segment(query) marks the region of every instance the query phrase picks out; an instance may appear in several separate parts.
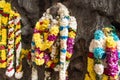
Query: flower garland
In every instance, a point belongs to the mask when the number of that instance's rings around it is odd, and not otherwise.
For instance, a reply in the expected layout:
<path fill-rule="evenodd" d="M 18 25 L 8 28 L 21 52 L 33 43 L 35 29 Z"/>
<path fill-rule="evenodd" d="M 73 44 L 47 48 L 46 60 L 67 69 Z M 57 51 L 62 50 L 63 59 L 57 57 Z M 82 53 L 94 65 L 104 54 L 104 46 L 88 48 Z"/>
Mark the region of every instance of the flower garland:
<path fill-rule="evenodd" d="M 0 37 L 1 35 L 0 44 L 0 54 L 1 52 L 0 56 L 1 60 L 0 58 L 0 68 L 6 68 L 6 46 L 7 42 L 6 44 L 7 40 L 7 29 L 6 31 L 8 19 L 9 13 L 8 13 L 10 8 L 9 7 L 10 5 L 3 0 L 1 0 L 0 3 L 1 4 L 0 7 Z"/>
<path fill-rule="evenodd" d="M 46 12 L 46 14 L 45 12 L 43 16 L 39 21 L 38 23 L 37 21 L 37 23 L 34 30 L 32 45 L 32 54 L 33 52 L 32 57 L 33 59 L 32 60 L 37 64 L 35 65 L 39 65 L 39 66 L 44 64 L 45 62 L 45 61 L 44 57 L 46 53 L 45 51 L 51 47 L 56 39 L 57 39 L 57 36 L 59 32 L 58 22 L 54 19 L 52 17 L 49 13 L 50 12 Z M 33 73 L 32 77 L 34 75 Z"/>
<path fill-rule="evenodd" d="M 34 30 L 33 39 L 35 42 L 35 47 L 36 45 L 35 50 L 35 55 L 36 59 L 35 57 L 35 62 L 37 65 L 41 65 L 45 63 L 43 62 L 45 62 L 43 56 L 44 58 L 44 51 L 47 49 L 49 49 L 56 39 L 57 35 L 59 31 L 58 26 L 56 24 L 50 27 L 52 28 L 46 33 L 46 32 L 42 34 L 44 35 L 40 35 L 41 33 L 39 32 L 44 32 L 45 28 L 47 30 L 48 25 L 49 27 L 48 23 L 49 25 L 49 20 L 42 20 L 44 21 L 40 21 L 39 24 L 38 22 Z M 47 36 L 46 41 L 44 38 L 44 40 L 40 38 L 43 38 L 46 34 Z"/>
<path fill-rule="evenodd" d="M 119 49 L 119 44 L 117 46 L 117 43 L 119 43 L 119 38 L 118 37 L 115 32 L 115 30 L 110 27 L 105 27 L 107 28 L 103 28 L 103 32 L 102 30 L 98 30 L 95 32 L 95 36 L 94 37 L 96 40 L 93 39 L 90 44 L 89 50 L 90 52 L 88 55 L 88 66 L 87 70 L 88 72 L 85 76 L 85 80 L 89 80 L 89 79 L 93 80 L 97 79 L 98 80 L 108 80 L 110 76 L 110 78 L 111 80 L 115 79 L 114 80 L 118 79 L 118 59 L 119 53 L 118 55 Z M 95 60 L 95 62 L 91 61 L 92 60 L 93 60 L 92 58 L 96 59 Z M 90 65 L 92 65 L 92 66 L 91 68 Z M 92 69 L 94 68 L 94 70 Z M 95 66 L 94 64 L 95 63 Z M 96 73 L 98 74 L 95 74 Z M 98 77 L 95 77 L 96 76 Z M 94 67 L 93 66 L 94 65 Z"/>
<path fill-rule="evenodd" d="M 66 71 L 68 67 L 69 66 L 70 60 L 73 54 L 73 49 L 76 35 L 77 23 L 75 17 L 71 16 L 70 17 L 69 26 L 68 31 L 69 33 L 68 34 L 67 47 L 66 60 Z M 66 77 L 69 78 L 67 76 L 69 75 L 66 73 Z"/>
<path fill-rule="evenodd" d="M 19 14 L 17 12 L 15 15 L 15 26 L 16 24 L 15 29 L 15 42 L 16 56 L 16 70 L 15 77 L 18 79 L 22 78 L 23 74 L 22 69 L 22 59 L 20 58 L 21 54 L 22 49 L 21 51 L 22 47 L 21 38 L 21 28 L 20 19 L 21 19 Z"/>
<path fill-rule="evenodd" d="M 109 76 L 113 77 L 113 79 L 117 79 L 116 78 L 118 71 L 118 54 L 116 46 L 116 42 L 114 41 L 113 37 L 107 37 L 106 42 L 106 56 L 107 68 L 105 70 L 105 74 L 107 74 Z M 111 45 L 111 43 L 112 43 L 112 44 Z"/>
<path fill-rule="evenodd" d="M 65 77 L 66 73 L 66 58 L 67 46 L 68 32 L 68 28 L 69 22 L 67 18 L 65 17 L 61 19 L 60 24 L 60 46 L 61 44 L 60 49 L 61 47 L 60 52 L 60 73 L 59 73 L 60 75 L 60 79 L 58 80 L 66 80 L 66 75 Z"/>
<path fill-rule="evenodd" d="M 9 17 L 10 17 L 9 20 L 8 24 L 9 22 L 8 30 L 8 49 L 7 62 L 7 67 L 6 74 L 8 77 L 12 77 L 13 76 L 15 71 L 14 66 L 14 36 L 15 32 L 14 34 L 15 29 L 14 26 L 15 28 L 14 19 L 14 13 L 12 10 L 11 13 Z"/>
<path fill-rule="evenodd" d="M 100 30 L 97 30 L 94 34 L 94 38 L 90 44 L 90 47 L 89 48 L 92 53 L 93 51 L 95 61 L 94 70 L 95 71 L 97 75 L 96 76 L 97 79 L 100 80 L 103 78 L 101 77 L 104 71 L 104 67 L 102 63 L 102 59 L 104 54 L 105 54 L 105 49 L 104 51 L 105 45 L 105 37 L 104 33 Z"/>
<path fill-rule="evenodd" d="M 58 16 L 55 16 L 57 17 L 53 19 L 52 15 L 50 13 L 50 9 L 52 8 L 47 9 L 47 10 L 43 15 L 43 16 L 36 25 L 34 31 L 32 43 L 32 59 L 36 64 L 37 65 L 43 65 L 45 62 L 46 68 L 51 68 L 55 70 L 60 72 L 59 75 L 59 80 L 66 80 L 66 74 L 67 68 L 69 64 L 71 56 L 72 56 L 73 50 L 74 41 L 76 34 L 77 23 L 75 18 L 74 17 L 69 15 L 69 11 L 68 10 L 63 4 L 59 3 L 58 3 L 54 6 L 58 7 L 58 12 L 57 10 Z M 47 79 L 50 75 L 50 73 L 48 72 L 46 72 L 46 77 Z M 60 37 L 58 35 L 60 29 Z M 59 60 L 59 55 L 60 57 L 60 63 Z M 59 51 L 59 47 L 60 45 L 60 49 Z M 58 39 L 60 38 L 60 40 Z M 47 41 L 47 45 L 46 43 Z M 54 27 L 55 26 L 57 27 Z M 52 32 L 54 33 L 51 33 Z"/>
<path fill-rule="evenodd" d="M 15 76 L 18 80 L 19 79 L 22 77 L 22 71 L 21 73 L 22 67 L 18 67 L 21 66 L 22 66 L 20 56 L 22 46 L 21 45 L 21 32 L 20 27 L 21 29 L 20 22 L 20 17 L 18 13 L 14 12 L 11 8 L 11 7 L 10 3 L 6 2 L 5 0 L 1 0 L 0 3 L 1 4 L 0 7 L 0 39 L 1 37 L 0 42 L 0 54 L 1 52 L 0 57 L 0 68 L 6 68 L 7 66 L 6 74 L 8 77 L 12 77 L 13 76 L 15 72 L 14 66 L 14 62 L 15 52 L 16 54 L 16 72 Z M 8 35 L 7 33 L 8 30 Z M 8 38 L 8 42 L 7 40 Z M 7 46 L 9 47 L 6 47 Z M 7 53 L 9 54 L 6 54 Z"/>
<path fill-rule="evenodd" d="M 106 30 L 108 28 L 104 28 L 104 30 L 108 31 L 106 32 L 110 34 L 106 35 L 108 36 L 106 40 L 106 58 L 107 68 L 105 68 L 105 72 L 104 73 L 109 76 L 110 76 L 111 79 L 116 79 L 114 80 L 118 79 L 118 53 L 117 46 L 117 42 L 119 39 L 117 35 L 116 34 L 114 28 L 113 31 L 110 27 L 111 30 L 110 31 Z"/>

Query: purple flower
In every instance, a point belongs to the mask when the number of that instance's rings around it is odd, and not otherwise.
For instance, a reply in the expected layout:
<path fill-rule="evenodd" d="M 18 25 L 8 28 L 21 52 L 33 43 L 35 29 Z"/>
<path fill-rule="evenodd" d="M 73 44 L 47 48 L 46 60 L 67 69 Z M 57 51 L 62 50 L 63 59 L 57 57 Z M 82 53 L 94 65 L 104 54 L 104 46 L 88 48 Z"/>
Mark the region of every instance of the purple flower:
<path fill-rule="evenodd" d="M 50 60 L 50 56 L 47 54 L 44 55 L 45 62 L 48 62 Z"/>
<path fill-rule="evenodd" d="M 53 35 L 49 35 L 47 39 L 47 40 L 52 41 L 56 40 L 57 36 Z"/>
<path fill-rule="evenodd" d="M 72 38 L 68 38 L 67 43 L 67 51 L 72 54 L 73 52 L 74 39 Z"/>
<path fill-rule="evenodd" d="M 106 57 L 107 67 L 106 71 L 107 69 L 107 75 L 111 76 L 115 76 L 118 72 L 118 51 L 116 49 L 108 48 L 110 49 L 106 49 Z"/>

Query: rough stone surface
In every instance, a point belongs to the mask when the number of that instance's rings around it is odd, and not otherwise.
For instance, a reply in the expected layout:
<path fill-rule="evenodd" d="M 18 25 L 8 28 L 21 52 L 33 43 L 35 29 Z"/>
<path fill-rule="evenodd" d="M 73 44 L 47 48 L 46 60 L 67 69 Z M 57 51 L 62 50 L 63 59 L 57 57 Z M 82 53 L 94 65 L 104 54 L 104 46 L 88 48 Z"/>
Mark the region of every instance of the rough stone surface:
<path fill-rule="evenodd" d="M 23 26 L 22 31 L 22 35 L 24 48 L 30 48 L 30 44 L 33 32 L 32 29 L 35 25 L 36 21 L 38 21 L 44 11 L 53 4 L 54 4 L 57 2 L 61 2 L 67 6 L 71 13 L 71 15 L 74 15 L 77 19 L 78 24 L 77 35 L 75 42 L 74 50 L 75 50 L 74 54 L 72 57 L 70 65 L 68 70 L 69 72 L 69 80 L 84 80 L 85 72 L 86 74 L 87 58 L 88 48 L 90 41 L 93 37 L 93 34 L 95 30 L 103 27 L 103 26 L 112 24 L 116 27 L 119 32 L 120 30 L 120 1 L 118 0 L 13 0 L 11 1 L 12 5 L 13 6 L 14 6 L 21 15 L 22 17 L 22 22 Z M 24 74 L 25 74 L 24 77 L 20 80 L 30 80 L 31 68 L 27 63 L 25 58 L 23 64 Z M 39 73 L 39 80 L 44 80 L 44 76 L 43 74 L 44 70 L 44 66 L 40 66 L 42 67 L 38 67 Z M 0 79 L 3 80 L 16 80 L 13 78 L 7 79 L 5 75 L 4 74 L 4 70 L 0 70 Z M 54 80 L 57 80 L 58 77 L 56 77 L 57 75 L 54 71 L 52 77 L 54 77 Z"/>

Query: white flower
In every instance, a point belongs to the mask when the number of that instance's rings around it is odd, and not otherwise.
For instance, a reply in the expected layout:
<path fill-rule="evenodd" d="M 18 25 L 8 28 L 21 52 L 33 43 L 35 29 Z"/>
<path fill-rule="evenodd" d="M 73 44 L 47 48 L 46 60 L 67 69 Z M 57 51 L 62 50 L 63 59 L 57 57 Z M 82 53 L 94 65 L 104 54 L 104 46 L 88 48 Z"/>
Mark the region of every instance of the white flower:
<path fill-rule="evenodd" d="M 60 22 L 61 27 L 62 26 L 66 26 L 64 27 L 68 26 L 69 22 L 67 18 L 62 18 Z"/>
<path fill-rule="evenodd" d="M 58 14 L 61 16 L 69 16 L 69 12 L 67 8 L 65 8 L 67 7 L 60 3 L 57 3 L 57 7 L 59 7 Z"/>
<path fill-rule="evenodd" d="M 70 16 L 70 20 L 69 25 L 75 32 L 77 28 L 77 25 L 76 18 L 72 16 Z"/>
<path fill-rule="evenodd" d="M 117 48 L 119 52 L 120 50 L 120 40 L 116 42 L 117 44 Z"/>
<path fill-rule="evenodd" d="M 66 42 L 68 40 L 62 40 L 61 38 L 60 42 L 61 48 L 66 48 L 67 47 Z"/>
<path fill-rule="evenodd" d="M 15 71 L 13 68 L 11 71 L 9 71 L 7 70 L 5 74 L 9 77 L 12 77 L 14 75 Z"/>
<path fill-rule="evenodd" d="M 95 72 L 99 75 L 102 75 L 104 71 L 104 66 L 101 64 L 95 64 L 94 67 Z"/>
<path fill-rule="evenodd" d="M 17 79 L 21 79 L 23 76 L 23 72 L 16 72 L 15 75 L 16 80 Z"/>
<path fill-rule="evenodd" d="M 30 80 L 38 80 L 37 70 L 33 67 L 32 68 L 32 76 L 31 74 L 32 79 Z"/>
<path fill-rule="evenodd" d="M 57 65 L 54 69 L 55 71 L 59 71 L 60 69 L 60 65 Z"/>
<path fill-rule="evenodd" d="M 14 24 L 17 24 L 20 20 L 22 18 L 18 17 L 14 20 Z"/>
<path fill-rule="evenodd" d="M 93 39 L 92 40 L 89 47 L 89 52 L 93 52 L 93 49 L 97 47 L 99 47 L 104 48 L 105 44 L 105 40 L 99 40 L 101 41 Z"/>

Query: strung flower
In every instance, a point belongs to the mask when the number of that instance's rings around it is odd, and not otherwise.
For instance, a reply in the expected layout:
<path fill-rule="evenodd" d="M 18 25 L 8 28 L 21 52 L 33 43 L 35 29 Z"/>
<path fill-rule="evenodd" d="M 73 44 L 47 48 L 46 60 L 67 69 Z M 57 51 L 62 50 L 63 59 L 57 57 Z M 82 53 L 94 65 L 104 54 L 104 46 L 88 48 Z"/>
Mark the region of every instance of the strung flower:
<path fill-rule="evenodd" d="M 120 51 L 120 40 L 119 39 L 116 43 L 117 45 L 117 49 L 119 53 Z"/>
<path fill-rule="evenodd" d="M 107 67 L 105 71 L 107 73 L 104 73 L 110 76 L 115 77 L 117 75 L 118 71 L 118 52 L 116 47 L 116 43 L 113 39 L 113 37 L 107 37 L 106 44 L 107 45 L 106 50 L 106 57 Z"/>
<path fill-rule="evenodd" d="M 96 59 L 101 59 L 105 53 L 104 49 L 99 47 L 98 47 L 93 50 L 94 56 Z"/>
<path fill-rule="evenodd" d="M 57 6 L 59 7 L 58 14 L 61 16 L 59 17 L 69 16 L 69 12 L 67 8 L 62 4 L 61 3 L 57 3 Z"/>
<path fill-rule="evenodd" d="M 100 30 L 96 30 L 98 31 L 95 31 L 94 35 L 94 39 L 99 40 L 105 38 L 104 33 Z"/>
<path fill-rule="evenodd" d="M 99 75 L 102 75 L 104 71 L 104 66 L 101 64 L 95 64 L 94 67 L 95 72 Z"/>
<path fill-rule="evenodd" d="M 115 41 L 119 41 L 119 37 L 114 33 L 111 34 L 113 38 Z"/>
<path fill-rule="evenodd" d="M 106 46 L 110 48 L 115 47 L 116 46 L 116 42 L 114 41 L 113 37 L 109 36 L 108 38 L 107 36 L 106 42 Z"/>
<path fill-rule="evenodd" d="M 89 52 L 93 52 L 94 50 L 94 48 L 101 47 L 99 48 L 104 48 L 105 46 L 105 40 L 100 40 L 100 41 L 93 39 L 90 44 L 89 48 Z"/>

